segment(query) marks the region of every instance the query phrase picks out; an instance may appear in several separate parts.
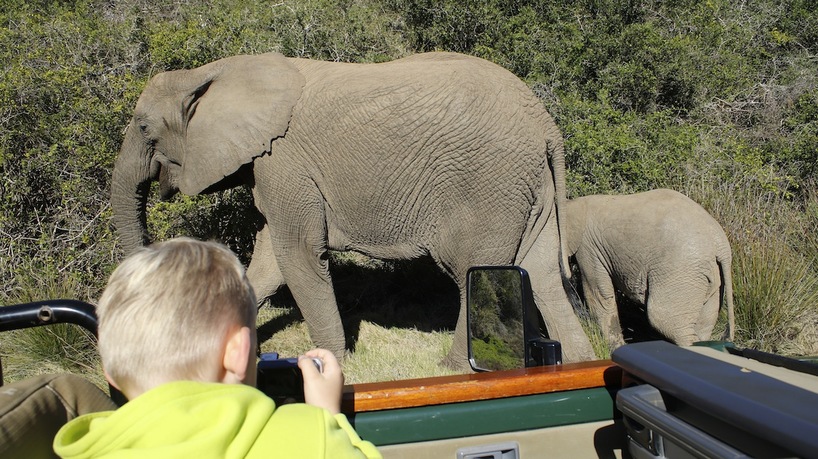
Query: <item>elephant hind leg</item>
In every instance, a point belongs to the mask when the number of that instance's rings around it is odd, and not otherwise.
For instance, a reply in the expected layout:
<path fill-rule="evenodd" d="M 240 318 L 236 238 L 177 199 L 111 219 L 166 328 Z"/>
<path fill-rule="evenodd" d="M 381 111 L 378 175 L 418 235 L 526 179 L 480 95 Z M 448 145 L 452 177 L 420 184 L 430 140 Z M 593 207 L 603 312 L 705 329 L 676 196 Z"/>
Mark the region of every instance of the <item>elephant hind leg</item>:
<path fill-rule="evenodd" d="M 551 219 L 546 225 L 520 264 L 530 275 L 535 302 L 544 320 L 551 338 L 561 342 L 565 363 L 592 360 L 596 358 L 593 348 L 570 302 L 562 281 L 563 281 L 559 267 L 559 247 L 555 220 Z"/>
<path fill-rule="evenodd" d="M 695 332 L 699 341 L 706 341 L 711 339 L 712 337 L 713 330 L 718 319 L 721 298 L 720 297 L 718 288 L 716 288 L 705 301 L 695 325 Z"/>
<path fill-rule="evenodd" d="M 696 329 L 700 316 L 703 299 L 705 295 L 704 289 L 698 286 L 692 286 L 688 288 L 683 288 L 678 286 L 666 288 L 650 288 L 646 300 L 646 306 L 649 323 L 668 340 L 680 346 L 688 346 L 700 340 Z"/>
<path fill-rule="evenodd" d="M 590 311 L 600 328 L 604 339 L 610 350 L 612 351 L 624 344 L 624 339 L 617 306 L 615 290 L 609 276 L 606 274 L 600 276 L 586 275 L 583 274 L 583 291 Z"/>

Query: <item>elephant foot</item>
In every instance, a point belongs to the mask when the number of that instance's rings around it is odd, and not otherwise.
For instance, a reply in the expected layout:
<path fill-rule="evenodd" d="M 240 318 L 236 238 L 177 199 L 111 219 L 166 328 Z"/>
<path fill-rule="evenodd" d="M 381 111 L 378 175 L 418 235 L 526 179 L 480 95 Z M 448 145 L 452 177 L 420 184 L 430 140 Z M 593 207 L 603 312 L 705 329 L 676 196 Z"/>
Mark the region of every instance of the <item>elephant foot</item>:
<path fill-rule="evenodd" d="M 473 371 L 468 361 L 468 358 L 464 356 L 456 356 L 450 353 L 440 361 L 439 364 L 441 366 L 460 373 L 469 373 Z"/>
<path fill-rule="evenodd" d="M 331 350 L 340 365 L 343 365 L 344 361 L 352 354 L 349 350 L 343 350 L 339 351 L 335 350 Z"/>
<path fill-rule="evenodd" d="M 346 359 L 349 358 L 352 353 L 350 350 L 343 348 L 339 348 L 331 346 L 321 345 L 312 342 L 312 348 L 324 349 L 324 350 L 328 351 L 334 355 L 339 364 L 343 364 Z"/>
<path fill-rule="evenodd" d="M 589 341 L 584 335 L 578 339 L 572 340 L 567 343 L 562 341 L 563 361 L 565 363 L 572 363 L 596 360 L 598 358 Z"/>

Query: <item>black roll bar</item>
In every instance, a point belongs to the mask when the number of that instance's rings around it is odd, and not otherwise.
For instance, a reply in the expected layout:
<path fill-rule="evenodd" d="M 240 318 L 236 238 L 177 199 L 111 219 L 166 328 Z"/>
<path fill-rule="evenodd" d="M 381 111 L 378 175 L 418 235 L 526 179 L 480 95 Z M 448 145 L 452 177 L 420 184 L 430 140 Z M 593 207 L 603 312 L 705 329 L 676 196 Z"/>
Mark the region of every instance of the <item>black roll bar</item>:
<path fill-rule="evenodd" d="M 82 301 L 65 299 L 57 299 L 21 304 L 11 305 L 0 307 L 0 332 L 29 328 L 60 323 L 71 323 L 81 326 L 97 337 L 98 322 L 95 311 L 95 306 Z M 3 379 L 2 362 L 0 362 L 0 386 L 3 386 Z"/>
<path fill-rule="evenodd" d="M 98 323 L 95 311 L 95 306 L 78 300 L 58 299 L 0 307 L 0 332 L 60 323 L 71 323 L 82 326 L 96 336 Z"/>

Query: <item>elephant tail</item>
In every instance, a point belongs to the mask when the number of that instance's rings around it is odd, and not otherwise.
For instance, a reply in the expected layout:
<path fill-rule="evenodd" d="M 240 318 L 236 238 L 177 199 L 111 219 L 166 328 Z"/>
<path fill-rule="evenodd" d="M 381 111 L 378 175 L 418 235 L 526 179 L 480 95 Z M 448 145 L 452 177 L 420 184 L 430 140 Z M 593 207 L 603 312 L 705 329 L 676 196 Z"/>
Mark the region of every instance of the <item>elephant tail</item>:
<path fill-rule="evenodd" d="M 561 135 L 548 141 L 548 167 L 551 173 L 551 182 L 545 181 L 542 186 L 542 191 L 537 198 L 538 201 L 532 211 L 529 223 L 524 234 L 514 263 L 519 265 L 529 252 L 540 235 L 549 218 L 555 218 L 557 224 L 559 251 L 559 264 L 560 272 L 564 282 L 570 280 L 572 276 L 568 258 L 567 240 L 564 229 L 564 215 L 567 197 L 564 152 L 564 145 Z M 549 189 L 554 191 L 553 199 L 547 199 Z M 553 204 L 554 212 L 550 212 L 549 207 Z"/>
<path fill-rule="evenodd" d="M 729 341 L 733 342 L 735 338 L 735 316 L 732 279 L 732 268 L 731 257 L 729 254 L 726 256 L 717 256 L 717 262 L 721 275 L 721 281 L 722 285 L 721 289 L 723 302 L 726 306 L 728 319 L 728 337 Z"/>

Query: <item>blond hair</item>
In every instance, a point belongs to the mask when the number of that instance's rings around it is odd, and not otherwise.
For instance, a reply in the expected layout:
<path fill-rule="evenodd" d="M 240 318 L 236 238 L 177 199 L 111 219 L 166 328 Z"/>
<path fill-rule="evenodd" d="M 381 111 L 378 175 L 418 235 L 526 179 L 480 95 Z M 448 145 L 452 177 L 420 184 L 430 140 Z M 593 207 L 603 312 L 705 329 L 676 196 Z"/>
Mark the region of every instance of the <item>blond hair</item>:
<path fill-rule="evenodd" d="M 178 238 L 138 249 L 113 272 L 97 306 L 99 321 L 99 347 L 104 369 L 123 392 L 142 392 L 163 383 L 178 380 L 210 381 L 214 377 L 210 373 L 220 360 L 225 338 L 231 328 L 247 326 L 254 330 L 257 310 L 255 294 L 246 277 L 244 268 L 229 248 L 214 242 L 203 242 L 188 238 Z"/>

